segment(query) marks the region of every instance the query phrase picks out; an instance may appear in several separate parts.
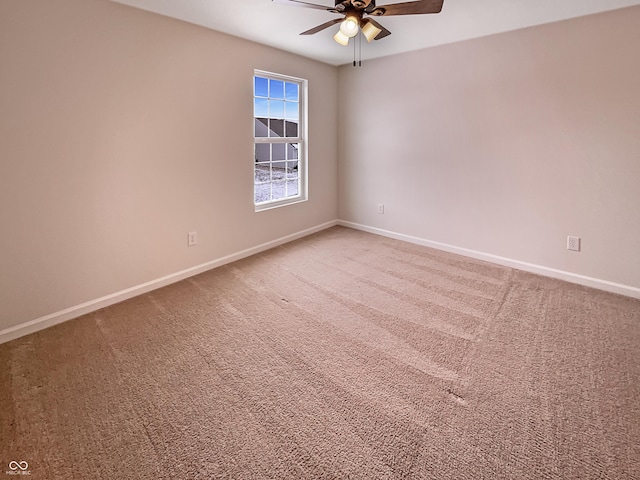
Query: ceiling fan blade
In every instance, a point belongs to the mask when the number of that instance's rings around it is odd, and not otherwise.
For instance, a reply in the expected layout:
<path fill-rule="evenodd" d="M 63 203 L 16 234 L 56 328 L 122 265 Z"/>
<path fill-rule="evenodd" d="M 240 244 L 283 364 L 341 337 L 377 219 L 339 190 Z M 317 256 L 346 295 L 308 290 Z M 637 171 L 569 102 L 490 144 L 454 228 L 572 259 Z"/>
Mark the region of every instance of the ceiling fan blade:
<path fill-rule="evenodd" d="M 442 9 L 444 0 L 419 0 L 407 2 L 378 6 L 371 13 L 371 15 L 382 16 L 401 15 L 428 14 L 439 13 Z"/>
<path fill-rule="evenodd" d="M 286 5 L 318 9 L 331 12 L 335 12 L 335 7 L 327 7 L 327 6 L 310 3 L 298 0 L 271 0 L 275 3 L 288 4 Z"/>
<path fill-rule="evenodd" d="M 372 24 L 376 27 L 382 31 L 373 39 L 378 40 L 379 40 L 388 36 L 392 33 L 383 26 L 371 18 L 368 18 L 364 21 Z"/>
<path fill-rule="evenodd" d="M 311 35 L 319 32 L 329 27 L 338 23 L 342 22 L 344 20 L 342 18 L 338 18 L 322 24 L 316 27 L 301 33 L 299 34 L 302 35 Z"/>

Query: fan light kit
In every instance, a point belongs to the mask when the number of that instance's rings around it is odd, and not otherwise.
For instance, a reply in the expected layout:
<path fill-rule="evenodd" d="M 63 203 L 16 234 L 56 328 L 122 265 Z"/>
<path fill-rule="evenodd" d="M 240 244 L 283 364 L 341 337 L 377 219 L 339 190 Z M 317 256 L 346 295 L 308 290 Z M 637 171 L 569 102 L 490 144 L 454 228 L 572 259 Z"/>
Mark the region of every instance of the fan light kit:
<path fill-rule="evenodd" d="M 342 18 L 332 20 L 304 32 L 299 35 L 309 35 L 317 33 L 340 22 L 339 29 L 333 38 L 339 45 L 348 46 L 350 38 L 354 38 L 361 32 L 369 43 L 374 40 L 381 40 L 392 33 L 370 17 L 377 16 L 407 15 L 428 14 L 438 13 L 442 10 L 443 0 L 420 0 L 377 6 L 375 0 L 335 0 L 335 7 L 329 7 L 298 0 L 271 0 L 277 3 L 282 3 L 301 7 L 325 10 L 331 13 L 340 14 Z"/>

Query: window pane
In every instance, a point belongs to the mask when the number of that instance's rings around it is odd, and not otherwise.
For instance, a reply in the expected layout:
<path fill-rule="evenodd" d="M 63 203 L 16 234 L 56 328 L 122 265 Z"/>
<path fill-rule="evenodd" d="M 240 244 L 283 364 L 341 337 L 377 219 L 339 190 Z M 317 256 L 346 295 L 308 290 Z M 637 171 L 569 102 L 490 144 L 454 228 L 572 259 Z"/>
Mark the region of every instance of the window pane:
<path fill-rule="evenodd" d="M 274 161 L 272 164 L 272 180 L 285 180 L 287 172 L 286 167 L 287 162 L 283 160 L 281 161 Z"/>
<path fill-rule="evenodd" d="M 272 144 L 272 159 L 273 161 L 280 160 L 285 160 L 286 148 L 287 145 L 283 143 L 274 143 L 276 144 Z"/>
<path fill-rule="evenodd" d="M 257 118 L 254 120 L 255 126 L 255 131 L 254 133 L 255 137 L 268 137 L 269 130 L 268 125 L 269 122 L 267 118 Z"/>
<path fill-rule="evenodd" d="M 289 82 L 286 82 L 285 90 L 286 94 L 286 100 L 292 101 L 296 101 L 296 103 L 299 99 L 299 89 L 298 84 L 293 83 Z"/>
<path fill-rule="evenodd" d="M 283 119 L 284 117 L 284 106 L 285 102 L 281 100 L 269 100 L 269 117 Z"/>
<path fill-rule="evenodd" d="M 297 195 L 299 190 L 298 189 L 298 184 L 299 186 L 298 180 L 289 180 L 286 182 L 287 188 L 287 194 L 286 192 L 287 197 L 289 197 Z"/>
<path fill-rule="evenodd" d="M 298 137 L 298 124 L 295 122 L 290 121 L 286 121 L 286 129 L 285 136 L 290 137 Z"/>
<path fill-rule="evenodd" d="M 268 201 L 271 199 L 271 183 L 265 183 L 263 184 L 256 184 L 254 188 L 254 203 L 260 203 Z"/>
<path fill-rule="evenodd" d="M 271 119 L 269 122 L 269 137 L 284 137 L 284 120 L 278 119 Z"/>
<path fill-rule="evenodd" d="M 286 180 L 286 162 L 282 161 L 283 162 L 273 162 L 271 170 L 271 179 L 273 182 L 278 181 L 282 181 Z"/>
<path fill-rule="evenodd" d="M 298 154 L 299 144 L 295 143 L 289 143 L 287 149 L 287 158 L 290 159 L 299 159 Z"/>
<path fill-rule="evenodd" d="M 266 162 L 270 160 L 270 145 L 265 143 L 256 143 L 255 146 L 255 162 Z"/>
<path fill-rule="evenodd" d="M 266 97 L 268 96 L 268 79 L 256 76 L 254 79 L 254 87 L 255 93 L 254 91 L 255 96 Z"/>
<path fill-rule="evenodd" d="M 256 98 L 254 101 L 254 117 L 268 117 L 269 113 L 268 109 L 269 105 L 268 100 L 264 98 Z"/>
<path fill-rule="evenodd" d="M 270 86 L 270 98 L 277 99 L 284 99 L 284 82 L 279 80 L 274 80 L 269 80 Z"/>
<path fill-rule="evenodd" d="M 272 199 L 274 200 L 286 198 L 286 185 L 285 181 L 275 181 L 271 183 L 272 187 Z"/>
<path fill-rule="evenodd" d="M 285 118 L 291 120 L 296 120 L 296 122 L 299 118 L 299 103 L 295 102 L 286 102 L 285 105 Z"/>
<path fill-rule="evenodd" d="M 256 164 L 254 170 L 254 183 L 257 184 L 266 183 L 270 183 L 271 179 L 270 166 L 269 164 Z"/>
<path fill-rule="evenodd" d="M 289 161 L 288 163 L 287 161 L 286 178 L 289 180 L 298 178 L 298 162 L 296 161 Z"/>

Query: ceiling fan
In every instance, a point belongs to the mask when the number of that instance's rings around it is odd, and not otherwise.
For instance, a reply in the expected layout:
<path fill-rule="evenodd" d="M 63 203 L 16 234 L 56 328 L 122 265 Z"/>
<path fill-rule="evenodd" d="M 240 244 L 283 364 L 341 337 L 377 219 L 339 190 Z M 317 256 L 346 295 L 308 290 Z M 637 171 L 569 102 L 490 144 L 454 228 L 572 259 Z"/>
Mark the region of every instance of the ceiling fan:
<path fill-rule="evenodd" d="M 308 8 L 319 9 L 341 15 L 342 18 L 335 19 L 301 33 L 300 35 L 312 35 L 340 22 L 340 30 L 333 37 L 336 42 L 344 46 L 348 45 L 349 39 L 355 37 L 361 30 L 368 42 L 382 39 L 392 33 L 370 17 L 381 16 L 427 14 L 440 13 L 444 0 L 420 0 L 377 6 L 375 0 L 335 0 L 335 7 L 329 7 L 298 0 L 271 0 L 275 2 Z"/>

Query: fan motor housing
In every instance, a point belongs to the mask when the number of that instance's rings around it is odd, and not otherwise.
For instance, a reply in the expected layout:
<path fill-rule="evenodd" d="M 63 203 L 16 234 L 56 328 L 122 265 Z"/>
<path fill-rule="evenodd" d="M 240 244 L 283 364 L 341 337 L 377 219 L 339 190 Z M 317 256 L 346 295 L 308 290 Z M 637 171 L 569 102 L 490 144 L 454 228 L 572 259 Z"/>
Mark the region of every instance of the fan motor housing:
<path fill-rule="evenodd" d="M 368 7 L 372 0 L 352 0 L 345 2 L 343 1 L 345 0 L 336 0 L 335 4 L 337 5 L 346 3 L 350 3 L 354 8 L 359 9 L 363 9 L 367 7 Z"/>

